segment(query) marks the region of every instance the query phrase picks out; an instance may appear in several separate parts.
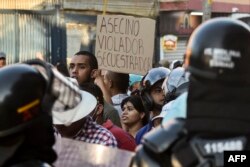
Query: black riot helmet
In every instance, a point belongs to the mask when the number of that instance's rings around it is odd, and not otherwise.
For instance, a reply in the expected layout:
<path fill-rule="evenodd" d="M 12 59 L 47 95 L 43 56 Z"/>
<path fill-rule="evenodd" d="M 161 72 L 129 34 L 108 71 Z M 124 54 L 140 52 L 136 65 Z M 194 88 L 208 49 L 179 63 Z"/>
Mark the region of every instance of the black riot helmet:
<path fill-rule="evenodd" d="M 249 83 L 250 75 L 250 70 L 249 66 L 250 58 L 250 29 L 248 25 L 240 21 L 227 18 L 215 18 L 217 19 L 212 19 L 206 22 L 197 28 L 191 36 L 187 48 L 185 61 L 185 65 L 189 70 L 193 76 L 197 76 L 201 78 L 217 80 L 217 81 L 230 83 L 233 82 L 238 82 L 233 85 L 245 82 L 247 80 Z"/>
<path fill-rule="evenodd" d="M 0 137 L 2 137 L 17 133 L 17 132 L 21 131 L 28 126 L 32 124 L 32 122 L 38 118 L 42 115 L 41 108 L 42 103 L 46 90 L 46 81 L 42 75 L 34 68 L 28 65 L 22 64 L 16 64 L 14 65 L 6 66 L 0 70 L 0 76 L 1 80 L 0 85 L 0 117 L 3 118 L 0 122 Z"/>
<path fill-rule="evenodd" d="M 57 71 L 46 63 L 38 60 L 30 60 L 24 63 L 27 64 L 18 64 L 12 65 L 5 67 L 0 70 L 0 77 L 2 82 L 0 82 L 0 118 L 5 118 L 0 120 L 0 137 L 3 137 L 18 133 L 26 129 L 35 123 L 38 119 L 43 119 L 43 115 L 51 115 L 51 111 L 53 107 L 55 102 L 60 103 L 62 107 L 56 112 L 64 112 L 68 109 L 74 108 L 81 100 L 81 95 L 78 87 L 64 77 Z"/>
<path fill-rule="evenodd" d="M 187 116 L 186 127 L 191 132 L 197 133 L 207 131 L 238 133 L 249 133 L 249 124 L 250 116 L 249 112 L 250 96 L 250 68 L 249 64 L 250 60 L 250 29 L 248 25 L 241 21 L 228 18 L 216 18 L 207 21 L 197 28 L 193 33 L 188 43 L 185 61 L 185 65 L 191 73 L 187 101 Z M 243 126 L 242 122 L 246 122 Z M 215 124 L 218 128 L 214 128 Z"/>

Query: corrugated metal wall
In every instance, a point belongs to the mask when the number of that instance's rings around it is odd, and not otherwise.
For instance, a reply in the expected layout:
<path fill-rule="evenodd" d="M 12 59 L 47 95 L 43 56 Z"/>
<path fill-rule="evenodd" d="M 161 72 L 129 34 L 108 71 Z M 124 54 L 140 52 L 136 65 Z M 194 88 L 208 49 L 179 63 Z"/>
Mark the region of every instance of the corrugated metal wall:
<path fill-rule="evenodd" d="M 86 10 L 95 11 L 101 11 L 101 12 L 106 8 L 107 11 L 113 13 L 119 13 L 149 17 L 154 17 L 158 14 L 159 6 L 158 0 L 107 0 L 105 5 L 105 1 L 101 0 L 63 0 L 63 5 L 64 9 Z"/>
<path fill-rule="evenodd" d="M 51 31 L 53 20 L 53 16 L 49 15 L 35 14 L 30 14 L 20 13 L 16 11 L 16 13 L 3 13 L 2 14 L 0 10 L 0 50 L 6 53 L 7 57 L 7 63 L 9 64 L 19 62 L 36 57 L 36 54 L 40 54 L 44 55 L 46 60 L 49 60 L 51 55 Z"/>
<path fill-rule="evenodd" d="M 35 58 L 37 54 L 43 54 L 46 60 L 50 61 L 51 57 L 51 31 L 53 24 L 54 20 L 55 10 L 51 8 L 55 4 L 55 0 L 7 0 L 0 0 L 0 51 L 6 52 L 7 58 L 7 64 L 17 63 L 28 59 Z"/>
<path fill-rule="evenodd" d="M 36 54 L 40 54 L 40 53 L 45 56 L 46 56 L 46 59 L 50 59 L 49 56 L 50 56 L 51 48 L 51 36 L 52 18 L 51 16 L 47 16 L 30 14 L 21 14 L 18 16 L 19 20 L 19 42 L 20 40 L 19 47 L 20 45 L 19 52 L 19 61 L 27 60 L 28 59 L 35 56 Z"/>
<path fill-rule="evenodd" d="M 0 0 L 0 9 L 17 9 L 22 10 L 20 9 L 29 10 L 36 10 L 49 9 L 53 9 L 55 5 L 61 2 L 63 0 Z"/>
<path fill-rule="evenodd" d="M 15 15 L 11 14 L 0 14 L 0 50 L 6 53 L 7 55 L 7 61 L 10 62 L 15 62 L 15 57 L 16 53 L 15 48 L 16 39 L 15 32 L 15 27 L 10 24 L 15 22 Z"/>

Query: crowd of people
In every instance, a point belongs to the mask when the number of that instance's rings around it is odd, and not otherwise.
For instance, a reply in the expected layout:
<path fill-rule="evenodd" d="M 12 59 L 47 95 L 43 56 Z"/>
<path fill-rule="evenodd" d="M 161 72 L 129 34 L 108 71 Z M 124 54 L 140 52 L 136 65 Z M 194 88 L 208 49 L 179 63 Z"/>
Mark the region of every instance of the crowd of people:
<path fill-rule="evenodd" d="M 133 156 L 131 160 L 131 166 L 213 166 L 223 166 L 223 151 L 234 150 L 240 151 L 249 149 L 250 125 L 250 115 L 248 111 L 250 104 L 250 59 L 250 29 L 248 25 L 236 20 L 226 18 L 210 19 L 197 28 L 190 37 L 183 60 L 173 61 L 169 67 L 155 67 L 149 70 L 144 76 L 114 72 L 115 71 L 99 69 L 97 60 L 94 54 L 88 51 L 79 51 L 72 56 L 67 72 L 60 64 L 52 65 L 40 60 L 34 60 L 5 66 L 0 69 L 0 88 L 1 92 L 0 99 L 0 166 L 34 166 L 55 165 L 56 159 L 70 162 L 75 154 L 80 153 L 63 147 L 64 137 L 79 142 L 105 146 L 111 149 L 130 151 Z M 6 59 L 6 55 L 1 53 L 0 60 Z"/>

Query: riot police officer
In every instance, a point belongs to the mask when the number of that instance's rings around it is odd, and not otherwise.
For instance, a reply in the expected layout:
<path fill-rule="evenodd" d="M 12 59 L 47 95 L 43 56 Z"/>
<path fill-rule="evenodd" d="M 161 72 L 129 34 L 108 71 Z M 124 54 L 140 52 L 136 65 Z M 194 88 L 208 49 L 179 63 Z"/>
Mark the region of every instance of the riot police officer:
<path fill-rule="evenodd" d="M 250 137 L 250 115 L 249 111 L 250 103 L 250 68 L 249 64 L 250 60 L 250 27 L 243 22 L 227 18 L 216 18 L 205 22 L 194 31 L 188 43 L 186 54 L 185 65 L 191 73 L 187 101 L 187 117 L 185 120 L 181 119 L 170 120 L 153 131 L 149 132 L 143 139 L 143 145 L 138 148 L 132 164 L 135 166 L 148 166 L 152 167 L 157 166 L 207 166 L 223 166 L 223 152 L 229 150 L 243 150 L 250 149 L 249 141 Z"/>
<path fill-rule="evenodd" d="M 37 60 L 27 62 L 27 64 L 17 64 L 11 65 L 1 68 L 0 73 L 0 123 L 0 166 L 23 167 L 35 167 L 50 166 L 57 158 L 56 154 L 52 148 L 55 141 L 54 136 L 54 132 L 52 124 L 51 111 L 55 101 L 56 101 L 66 108 L 71 108 L 77 105 L 81 99 L 78 92 L 78 88 L 50 68 L 47 64 Z"/>

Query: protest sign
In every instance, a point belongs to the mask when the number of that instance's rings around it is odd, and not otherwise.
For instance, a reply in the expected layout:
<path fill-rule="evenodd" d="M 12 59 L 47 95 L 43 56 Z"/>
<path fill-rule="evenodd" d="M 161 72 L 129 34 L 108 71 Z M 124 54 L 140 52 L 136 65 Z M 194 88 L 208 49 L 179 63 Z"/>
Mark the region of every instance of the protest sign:
<path fill-rule="evenodd" d="M 151 19 L 147 18 L 138 18 L 130 16 L 116 15 L 99 15 L 97 19 L 96 45 L 95 52 L 98 62 L 99 68 L 109 70 L 116 72 L 127 73 L 131 73 L 145 75 L 148 70 L 152 68 L 152 63 L 154 51 L 155 25 L 155 21 Z"/>

